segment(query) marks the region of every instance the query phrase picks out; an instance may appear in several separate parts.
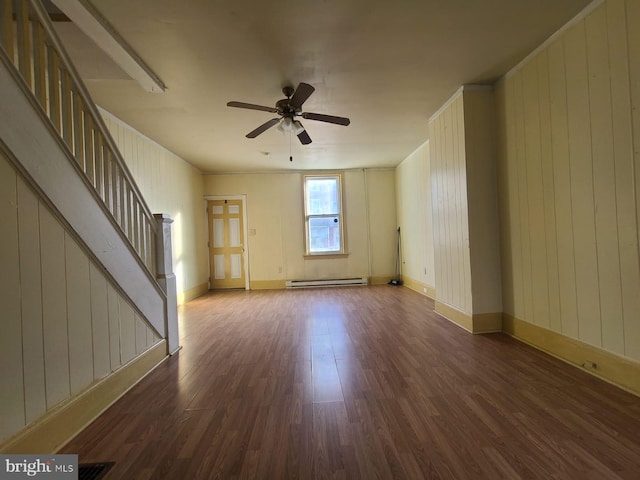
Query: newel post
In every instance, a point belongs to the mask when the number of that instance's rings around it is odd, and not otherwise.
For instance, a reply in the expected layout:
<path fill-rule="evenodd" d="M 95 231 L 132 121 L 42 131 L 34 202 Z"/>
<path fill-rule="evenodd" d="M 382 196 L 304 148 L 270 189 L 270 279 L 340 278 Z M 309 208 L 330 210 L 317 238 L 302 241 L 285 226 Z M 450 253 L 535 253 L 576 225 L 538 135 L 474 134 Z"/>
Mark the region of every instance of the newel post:
<path fill-rule="evenodd" d="M 173 221 L 168 214 L 154 214 L 158 230 L 158 234 L 156 238 L 156 250 L 157 270 L 156 275 L 158 282 L 165 292 L 167 296 L 165 318 L 165 332 L 167 343 L 168 354 L 172 354 L 180 349 L 179 340 L 178 323 L 176 278 L 173 272 L 172 257 L 171 225 Z"/>

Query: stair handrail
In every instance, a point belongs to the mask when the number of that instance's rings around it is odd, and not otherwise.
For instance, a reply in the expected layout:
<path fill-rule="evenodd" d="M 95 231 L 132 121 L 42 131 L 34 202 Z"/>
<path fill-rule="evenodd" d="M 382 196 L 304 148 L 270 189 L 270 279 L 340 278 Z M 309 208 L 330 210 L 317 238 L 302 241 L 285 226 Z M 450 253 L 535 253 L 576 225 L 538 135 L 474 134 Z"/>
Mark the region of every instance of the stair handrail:
<path fill-rule="evenodd" d="M 0 48 L 39 105 L 66 146 L 76 165 L 91 185 L 148 271 L 155 277 L 156 269 L 155 249 L 157 232 L 156 222 L 104 121 L 81 78 L 57 36 L 47 13 L 39 0 L 0 0 Z"/>

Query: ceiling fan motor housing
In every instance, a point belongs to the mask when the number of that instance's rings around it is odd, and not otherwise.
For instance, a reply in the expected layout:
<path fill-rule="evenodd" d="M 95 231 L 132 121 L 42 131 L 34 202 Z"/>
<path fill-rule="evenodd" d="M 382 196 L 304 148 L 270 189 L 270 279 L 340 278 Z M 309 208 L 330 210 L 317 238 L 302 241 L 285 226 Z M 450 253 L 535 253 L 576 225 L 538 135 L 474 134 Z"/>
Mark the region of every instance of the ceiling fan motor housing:
<path fill-rule="evenodd" d="M 284 86 L 282 90 L 283 94 L 288 98 L 290 98 L 293 94 L 295 90 L 294 87 L 290 86 Z"/>
<path fill-rule="evenodd" d="M 296 110 L 293 106 L 290 105 L 290 99 L 286 98 L 276 102 L 276 107 L 280 113 L 284 116 L 288 116 L 293 117 L 297 113 L 299 113 L 300 109 Z"/>

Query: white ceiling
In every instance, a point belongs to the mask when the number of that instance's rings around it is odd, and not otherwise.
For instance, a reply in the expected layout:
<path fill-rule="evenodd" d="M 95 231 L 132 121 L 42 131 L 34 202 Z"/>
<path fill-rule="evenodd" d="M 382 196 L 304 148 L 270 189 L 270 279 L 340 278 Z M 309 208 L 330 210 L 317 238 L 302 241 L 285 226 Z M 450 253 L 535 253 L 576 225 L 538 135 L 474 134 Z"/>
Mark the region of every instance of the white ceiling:
<path fill-rule="evenodd" d="M 147 93 L 106 57 L 100 54 L 68 24 L 57 25 L 96 103 L 205 172 L 229 172 L 292 169 L 376 168 L 396 166 L 427 139 L 428 118 L 463 84 L 492 83 L 584 8 L 591 0 L 350 0 L 92 0 L 93 4 L 167 86 L 166 93 Z M 317 88 L 302 110 L 350 117 L 351 125 L 346 127 L 308 120 L 302 120 L 314 143 L 302 147 L 295 136 L 284 135 L 272 128 L 253 140 L 244 135 L 275 115 L 269 113 L 226 107 L 229 100 L 272 106 L 283 97 L 281 88 L 288 84 L 295 86 L 301 81 Z M 295 161 L 289 163 L 290 147 Z"/>

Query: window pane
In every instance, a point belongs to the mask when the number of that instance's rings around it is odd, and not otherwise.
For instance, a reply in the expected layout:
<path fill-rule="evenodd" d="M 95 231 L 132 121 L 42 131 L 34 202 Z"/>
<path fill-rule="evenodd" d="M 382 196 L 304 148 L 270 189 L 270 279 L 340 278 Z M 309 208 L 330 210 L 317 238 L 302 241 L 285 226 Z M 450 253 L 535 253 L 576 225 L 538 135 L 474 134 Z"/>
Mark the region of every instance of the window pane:
<path fill-rule="evenodd" d="M 339 194 L 338 190 L 339 186 L 338 178 L 307 178 L 306 185 L 306 191 L 307 199 L 306 206 L 308 215 L 338 214 L 340 212 L 339 207 Z"/>
<path fill-rule="evenodd" d="M 309 217 L 309 246 L 310 252 L 341 252 L 340 229 L 339 216 L 331 216 L 329 217 Z"/>

